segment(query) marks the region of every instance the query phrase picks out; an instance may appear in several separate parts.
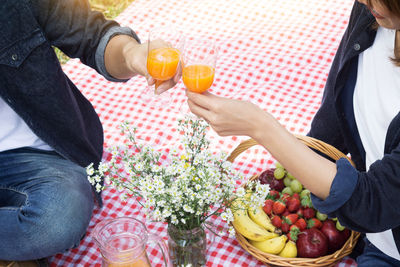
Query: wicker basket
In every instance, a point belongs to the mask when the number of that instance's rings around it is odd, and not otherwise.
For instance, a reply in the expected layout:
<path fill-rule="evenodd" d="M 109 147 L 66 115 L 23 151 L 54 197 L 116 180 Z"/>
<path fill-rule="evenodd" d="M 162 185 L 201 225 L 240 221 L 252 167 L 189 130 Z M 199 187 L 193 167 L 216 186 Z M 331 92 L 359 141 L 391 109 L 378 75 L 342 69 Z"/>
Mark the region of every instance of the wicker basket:
<path fill-rule="evenodd" d="M 250 244 L 246 238 L 236 231 L 236 237 L 240 245 L 249 253 L 262 262 L 274 266 L 299 266 L 303 267 L 312 266 L 333 266 L 344 257 L 351 253 L 360 235 L 361 234 L 352 230 L 350 236 L 342 248 L 331 254 L 316 258 L 287 258 L 276 255 L 263 252 Z M 309 147 L 319 151 L 332 158 L 333 160 L 337 160 L 342 157 L 346 158 L 354 165 L 350 158 L 349 158 L 341 152 L 332 146 L 314 138 L 298 135 L 296 135 L 297 138 Z M 249 148 L 259 144 L 252 139 L 250 139 L 243 142 L 237 147 L 234 149 L 228 158 L 229 161 L 233 162 L 238 155 Z M 254 175 L 250 180 L 258 179 L 258 175 Z"/>

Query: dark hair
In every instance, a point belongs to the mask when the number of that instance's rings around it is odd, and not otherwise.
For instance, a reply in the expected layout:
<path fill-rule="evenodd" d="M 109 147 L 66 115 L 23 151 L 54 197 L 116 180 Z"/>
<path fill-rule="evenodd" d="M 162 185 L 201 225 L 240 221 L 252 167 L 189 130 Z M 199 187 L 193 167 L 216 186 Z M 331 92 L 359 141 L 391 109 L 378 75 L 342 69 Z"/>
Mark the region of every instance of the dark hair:
<path fill-rule="evenodd" d="M 398 0 L 375 0 L 385 6 L 392 14 L 399 17 L 400 19 L 400 1 Z M 399 47 L 395 46 L 394 51 L 394 57 L 392 58 L 391 59 L 395 65 L 400 67 L 400 45 L 399 43 Z M 368 6 L 373 7 L 372 0 L 367 0 Z M 377 29 L 379 27 L 378 23 L 374 23 L 373 28 Z M 399 31 L 400 29 L 396 29 L 396 31 Z"/>

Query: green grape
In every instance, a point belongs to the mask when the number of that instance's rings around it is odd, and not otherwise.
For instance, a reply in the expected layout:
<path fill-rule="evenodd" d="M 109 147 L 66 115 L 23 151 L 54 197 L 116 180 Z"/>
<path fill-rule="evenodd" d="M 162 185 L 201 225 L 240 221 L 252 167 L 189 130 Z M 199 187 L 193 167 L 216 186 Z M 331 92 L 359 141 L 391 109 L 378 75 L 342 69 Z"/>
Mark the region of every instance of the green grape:
<path fill-rule="evenodd" d="M 322 212 L 317 211 L 316 214 L 316 218 L 320 220 L 321 221 L 325 221 L 327 219 L 328 215 L 326 214 L 320 213 Z"/>
<path fill-rule="evenodd" d="M 310 196 L 310 191 L 307 189 L 303 189 L 305 190 L 302 190 L 300 194 L 300 198 L 302 198 L 306 196 Z"/>
<path fill-rule="evenodd" d="M 296 178 L 292 175 L 293 174 L 288 173 L 285 175 L 292 180 Z"/>
<path fill-rule="evenodd" d="M 346 228 L 340 224 L 339 220 L 337 220 L 336 223 L 336 228 L 340 231 L 342 231 Z"/>
<path fill-rule="evenodd" d="M 285 170 L 282 168 L 276 168 L 274 171 L 274 177 L 279 180 L 283 178 L 286 174 Z"/>
<path fill-rule="evenodd" d="M 278 162 L 276 162 L 275 165 L 276 168 L 280 168 L 284 169 L 284 167 Z"/>
<path fill-rule="evenodd" d="M 286 193 L 290 195 L 293 195 L 293 189 L 292 191 L 291 187 L 286 187 L 282 190 L 282 194 Z"/>
<path fill-rule="evenodd" d="M 303 186 L 298 180 L 294 179 L 291 183 L 290 186 L 293 192 L 299 193 L 302 192 L 303 188 Z"/>
<path fill-rule="evenodd" d="M 287 187 L 289 187 L 292 181 L 290 178 L 286 177 L 283 179 L 284 186 L 285 185 Z"/>

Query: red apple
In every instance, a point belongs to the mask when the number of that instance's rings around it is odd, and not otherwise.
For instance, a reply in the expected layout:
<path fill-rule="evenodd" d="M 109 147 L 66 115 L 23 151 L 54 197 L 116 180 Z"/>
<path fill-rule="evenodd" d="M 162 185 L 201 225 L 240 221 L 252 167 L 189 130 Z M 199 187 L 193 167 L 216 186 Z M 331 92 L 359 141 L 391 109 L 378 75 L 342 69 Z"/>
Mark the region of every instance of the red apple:
<path fill-rule="evenodd" d="M 333 221 L 329 219 L 329 220 L 324 221 L 322 226 L 320 230 L 321 230 L 321 232 L 325 234 L 328 239 L 328 252 L 329 254 L 334 252 L 339 249 L 343 246 L 346 240 L 346 237 L 344 233 L 336 228 L 336 223 Z"/>
<path fill-rule="evenodd" d="M 323 256 L 327 254 L 328 248 L 328 240 L 326 236 L 322 232 L 315 228 L 306 229 L 298 235 L 298 239 L 296 243 L 298 252 L 298 257 L 315 258 Z"/>
<path fill-rule="evenodd" d="M 260 174 L 259 179 L 261 184 L 269 184 L 271 189 L 274 190 L 281 192 L 285 186 L 283 180 L 284 179 L 281 179 L 279 180 L 274 177 L 274 168 L 272 168 L 264 171 Z"/>

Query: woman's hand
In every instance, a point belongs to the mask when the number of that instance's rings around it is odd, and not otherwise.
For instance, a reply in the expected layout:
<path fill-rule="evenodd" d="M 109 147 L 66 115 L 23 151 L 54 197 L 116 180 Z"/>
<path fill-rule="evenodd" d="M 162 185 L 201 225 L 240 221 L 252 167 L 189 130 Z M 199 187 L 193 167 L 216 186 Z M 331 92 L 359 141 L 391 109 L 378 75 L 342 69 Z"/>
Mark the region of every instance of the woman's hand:
<path fill-rule="evenodd" d="M 306 186 L 309 190 L 322 199 L 324 199 L 328 196 L 332 181 L 336 173 L 336 165 L 330 161 L 320 156 L 298 140 L 296 137 L 289 132 L 269 113 L 264 111 L 255 105 L 249 102 L 228 99 L 216 96 L 209 93 L 198 94 L 187 91 L 188 101 L 189 106 L 192 112 L 198 116 L 204 118 L 219 135 L 225 136 L 230 135 L 243 135 L 250 136 L 267 149 L 277 161 L 281 163 L 289 172 Z"/>
<path fill-rule="evenodd" d="M 187 90 L 186 92 L 188 99 L 188 104 L 192 112 L 196 115 L 205 119 L 218 134 L 222 136 L 235 135 L 244 135 L 256 138 L 260 135 L 262 135 L 262 126 L 271 116 L 255 105 L 249 102 L 224 98 L 216 96 L 208 92 L 201 94 L 191 92 Z"/>

